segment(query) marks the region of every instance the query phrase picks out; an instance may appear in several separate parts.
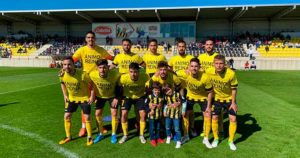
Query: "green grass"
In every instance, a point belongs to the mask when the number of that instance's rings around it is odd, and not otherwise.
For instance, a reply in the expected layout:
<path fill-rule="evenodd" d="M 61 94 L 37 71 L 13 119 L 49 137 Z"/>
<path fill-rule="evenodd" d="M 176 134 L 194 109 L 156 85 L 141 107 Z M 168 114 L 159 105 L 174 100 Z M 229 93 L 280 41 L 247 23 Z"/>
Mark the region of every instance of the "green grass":
<path fill-rule="evenodd" d="M 202 138 L 198 137 L 194 138 L 188 143 L 183 145 L 181 149 L 175 151 L 175 143 L 169 145 L 165 144 L 159 146 L 155 148 L 151 147 L 148 140 L 147 144 L 142 145 L 136 136 L 135 129 L 131 128 L 130 133 L 132 137 L 129 141 L 122 145 L 110 143 L 109 132 L 105 140 L 87 148 L 85 138 L 79 138 L 61 147 L 74 153 L 81 157 L 176 157 L 180 158 L 187 157 L 244 157 L 300 157 L 300 152 L 298 143 L 300 142 L 300 126 L 299 122 L 300 118 L 300 75 L 299 71 L 238 71 L 237 74 L 239 80 L 238 101 L 239 108 L 238 117 L 238 128 L 235 140 L 238 150 L 234 152 L 229 150 L 227 143 L 227 138 L 221 142 L 218 148 L 209 150 L 205 148 L 201 142 Z M 56 144 L 65 135 L 64 131 L 63 120 L 64 106 L 56 69 L 38 68 L 18 68 L 0 67 L 0 153 L 1 157 L 63 157 L 65 156 L 56 152 L 46 144 L 41 143 L 37 140 L 23 134 L 2 128 L 4 124 L 19 129 L 36 134 Z M 77 133 L 81 125 L 79 109 L 74 115 L 73 120 L 72 135 L 77 138 Z M 200 128 L 202 125 L 201 116 L 197 115 L 196 122 L 196 126 Z M 109 115 L 109 110 L 107 106 L 105 109 L 105 116 Z M 227 129 L 229 119 L 225 119 L 225 129 Z M 110 129 L 109 123 L 106 123 L 106 128 Z M 196 111 L 199 112 L 200 108 L 196 106 Z M 134 117 L 132 111 L 129 116 Z"/>

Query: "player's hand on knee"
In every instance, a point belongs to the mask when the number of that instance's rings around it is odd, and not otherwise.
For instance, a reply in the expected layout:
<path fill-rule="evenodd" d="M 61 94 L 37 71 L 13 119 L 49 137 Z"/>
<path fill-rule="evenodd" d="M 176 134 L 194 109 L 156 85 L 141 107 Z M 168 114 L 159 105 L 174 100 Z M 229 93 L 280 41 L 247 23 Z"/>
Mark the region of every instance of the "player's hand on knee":
<path fill-rule="evenodd" d="M 236 113 L 238 110 L 237 104 L 236 103 L 232 103 L 229 108 L 229 111 L 231 109 Z"/>
<path fill-rule="evenodd" d="M 68 96 L 64 96 L 64 99 L 65 103 L 69 102 L 69 100 Z"/>
<path fill-rule="evenodd" d="M 90 104 L 94 103 L 95 99 L 95 97 L 94 96 L 90 96 L 89 101 L 88 99 L 88 104 Z"/>

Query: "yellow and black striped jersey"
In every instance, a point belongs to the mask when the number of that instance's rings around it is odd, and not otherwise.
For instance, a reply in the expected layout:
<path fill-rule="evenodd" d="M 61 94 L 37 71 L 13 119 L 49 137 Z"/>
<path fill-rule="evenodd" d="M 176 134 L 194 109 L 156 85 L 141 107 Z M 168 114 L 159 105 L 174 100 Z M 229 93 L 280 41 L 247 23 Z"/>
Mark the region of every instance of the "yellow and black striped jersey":
<path fill-rule="evenodd" d="M 165 99 L 165 104 L 164 111 L 166 114 L 166 116 L 172 119 L 179 119 L 181 116 L 182 111 L 181 102 L 182 99 L 180 94 L 179 93 L 174 91 L 172 96 L 167 96 L 166 94 Z M 176 102 L 180 102 L 180 106 L 176 107 L 171 107 L 170 105 L 175 103 Z"/>

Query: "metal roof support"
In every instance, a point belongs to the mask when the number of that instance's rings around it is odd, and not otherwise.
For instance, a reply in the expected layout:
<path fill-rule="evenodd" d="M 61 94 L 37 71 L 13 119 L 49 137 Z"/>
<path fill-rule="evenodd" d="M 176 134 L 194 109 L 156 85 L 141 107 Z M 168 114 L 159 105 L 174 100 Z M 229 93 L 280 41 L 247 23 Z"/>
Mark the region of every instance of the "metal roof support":
<path fill-rule="evenodd" d="M 76 11 L 76 14 L 81 17 L 88 21 L 89 23 L 93 23 L 94 21 L 94 19 L 90 16 L 82 12 Z"/>
<path fill-rule="evenodd" d="M 244 13 L 245 15 L 245 13 L 248 9 L 248 7 L 243 7 L 233 15 L 231 19 L 230 17 L 230 21 L 234 21 L 241 17 Z"/>
<path fill-rule="evenodd" d="M 155 11 L 155 12 L 159 22 L 161 21 L 161 17 L 159 12 L 156 8 Z"/>
<path fill-rule="evenodd" d="M 50 12 L 47 12 L 47 14 L 43 14 L 42 12 L 39 12 L 36 14 L 48 20 L 57 22 L 61 23 L 65 23 L 62 19 L 58 18 L 53 15 L 52 16 Z"/>
<path fill-rule="evenodd" d="M 38 24 L 37 23 L 36 21 L 26 18 L 14 15 L 12 15 L 6 14 L 2 12 L 2 16 L 6 17 L 7 18 L 11 19 L 15 21 L 19 21 L 28 23 L 34 25 Z"/>
<path fill-rule="evenodd" d="M 198 7 L 196 16 L 195 20 L 197 21 L 199 17 L 200 11 L 200 7 L 199 9 Z"/>
<path fill-rule="evenodd" d="M 271 17 L 271 19 L 279 19 L 286 15 L 290 13 L 296 9 L 296 5 L 289 7 L 283 10 L 282 10 Z"/>
<path fill-rule="evenodd" d="M 125 16 L 120 13 L 116 12 L 118 11 L 116 10 L 114 11 L 117 16 L 124 22 L 128 21 L 127 20 Z"/>

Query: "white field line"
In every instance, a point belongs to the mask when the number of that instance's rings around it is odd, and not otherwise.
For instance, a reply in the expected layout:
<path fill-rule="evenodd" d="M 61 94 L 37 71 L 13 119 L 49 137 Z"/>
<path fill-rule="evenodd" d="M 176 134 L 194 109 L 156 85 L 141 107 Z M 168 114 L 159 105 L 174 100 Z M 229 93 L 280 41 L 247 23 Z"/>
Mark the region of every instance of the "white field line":
<path fill-rule="evenodd" d="M 64 156 L 64 157 L 71 158 L 79 158 L 79 156 L 77 154 L 70 151 L 64 148 L 49 140 L 44 138 L 39 135 L 34 133 L 28 132 L 24 130 L 14 127 L 2 124 L 0 124 L 0 128 L 7 130 L 11 132 L 13 132 L 17 134 L 22 135 L 26 137 L 28 137 L 44 145 L 45 146 L 49 147 L 56 152 Z"/>
<path fill-rule="evenodd" d="M 42 87 L 46 87 L 46 86 L 58 84 L 58 81 L 57 83 L 53 83 L 41 85 L 37 86 L 31 87 L 26 88 L 13 91 L 4 92 L 0 93 L 0 95 L 5 94 L 12 93 L 16 92 L 29 90 Z"/>

